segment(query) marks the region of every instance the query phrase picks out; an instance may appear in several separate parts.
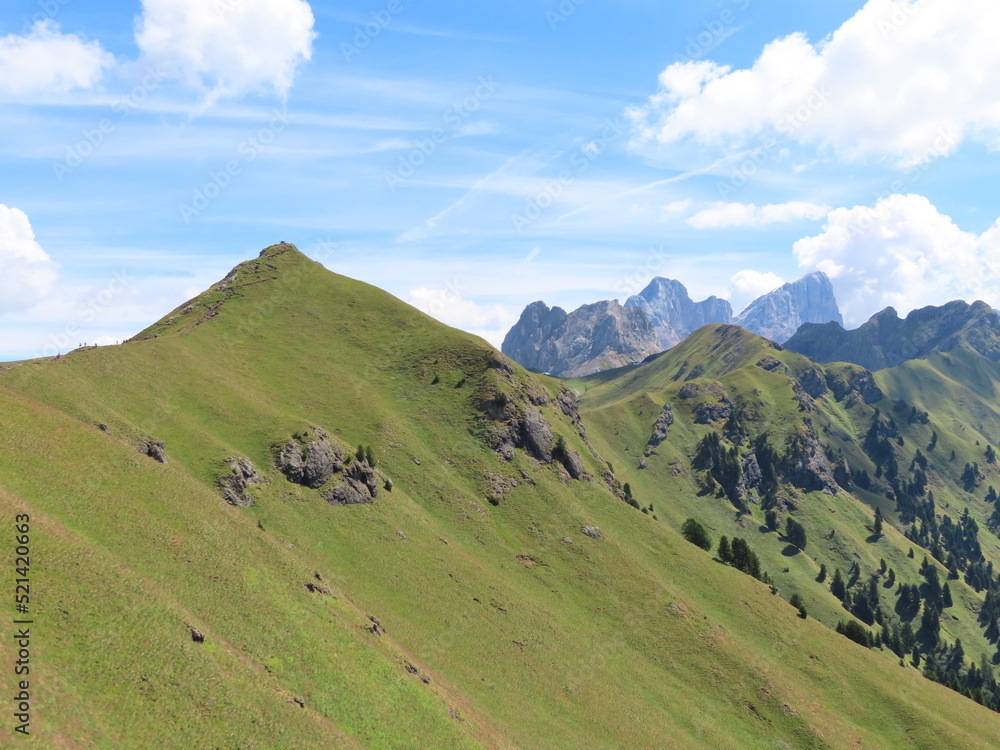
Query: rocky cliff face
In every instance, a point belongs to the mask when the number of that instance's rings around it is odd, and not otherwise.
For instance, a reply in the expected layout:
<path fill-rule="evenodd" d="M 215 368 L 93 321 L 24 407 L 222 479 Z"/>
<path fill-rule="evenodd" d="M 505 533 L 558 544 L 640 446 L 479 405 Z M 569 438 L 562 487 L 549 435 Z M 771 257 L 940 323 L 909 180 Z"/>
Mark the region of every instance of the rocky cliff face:
<path fill-rule="evenodd" d="M 526 308 L 519 321 L 506 336 L 502 346 L 502 352 L 530 370 L 566 377 L 579 376 L 640 361 L 662 349 L 650 319 L 641 308 L 623 308 L 616 300 L 587 304 L 568 314 L 559 307 L 549 308 L 542 302 L 535 302 Z"/>
<path fill-rule="evenodd" d="M 834 322 L 842 326 L 843 322 L 829 278 L 823 272 L 815 272 L 795 282 L 786 284 L 757 299 L 733 321 L 752 332 L 782 344 L 792 337 L 804 323 L 822 323 Z"/>
<path fill-rule="evenodd" d="M 963 301 L 954 301 L 940 307 L 929 306 L 912 312 L 903 320 L 891 306 L 878 313 L 858 329 L 847 332 L 838 322 L 822 325 L 804 324 L 797 333 L 785 343 L 786 347 L 820 362 L 851 362 L 872 370 L 893 367 L 911 359 L 925 358 L 936 352 L 948 352 L 964 345 L 994 362 L 1000 361 L 1000 315 L 984 302 L 978 301 L 970 305 Z"/>
<path fill-rule="evenodd" d="M 727 301 L 713 296 L 701 302 L 692 302 L 685 286 L 677 281 L 656 276 L 643 291 L 627 300 L 625 307 L 643 309 L 655 328 L 661 348 L 665 350 L 674 346 L 700 327 L 710 323 L 731 323 L 733 319 L 732 309 Z"/>
<path fill-rule="evenodd" d="M 562 377 L 579 376 L 644 360 L 647 356 L 672 348 L 703 326 L 711 323 L 736 324 L 774 341 L 785 342 L 804 323 L 842 320 L 829 278 L 823 273 L 814 273 L 759 298 L 736 319 L 728 302 L 713 296 L 700 302 L 692 301 L 685 286 L 678 281 L 657 277 L 640 293 L 629 298 L 623 307 L 613 300 L 583 306 L 570 314 L 558 307 L 550 308 L 542 302 L 531 303 L 524 311 L 520 319 L 504 340 L 502 352 L 529 369 Z"/>

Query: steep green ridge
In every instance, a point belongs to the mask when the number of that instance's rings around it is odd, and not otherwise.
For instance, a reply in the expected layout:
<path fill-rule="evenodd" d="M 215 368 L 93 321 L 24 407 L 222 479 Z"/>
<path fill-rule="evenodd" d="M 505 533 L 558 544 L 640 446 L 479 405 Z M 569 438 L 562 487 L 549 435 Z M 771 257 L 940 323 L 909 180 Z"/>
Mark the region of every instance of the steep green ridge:
<path fill-rule="evenodd" d="M 990 444 L 1000 432 L 1000 417 L 994 396 L 1000 367 L 965 347 L 872 374 L 848 364 L 821 366 L 733 326 L 704 327 L 675 349 L 639 368 L 574 383 L 582 391 L 581 408 L 596 447 L 619 468 L 619 479 L 629 482 L 637 502 L 677 529 L 688 516 L 700 520 L 713 535 L 746 538 L 784 598 L 801 597 L 810 615 L 832 627 L 853 618 L 830 589 L 834 571 L 860 567 L 860 583 L 850 590 L 856 600 L 874 574 L 884 622 L 861 623 L 884 636 L 909 621 L 919 637 L 925 605 L 913 614 L 898 607 L 898 584 L 927 586 L 920 570 L 926 556 L 955 601 L 941 612 L 941 639 L 950 646 L 960 639 L 965 653 L 964 669 L 985 662 L 991 673 L 997 660 L 997 639 L 981 616 L 987 587 L 968 583 L 978 569 L 1000 564 L 1000 543 L 991 529 L 1000 518 L 993 503 L 984 500 L 989 484 L 1000 486 L 997 465 L 989 463 Z M 725 487 L 718 460 L 710 471 L 699 460 L 706 436 L 712 435 L 742 459 L 761 454 L 756 441 L 762 434 L 780 459 L 808 456 L 810 439 L 818 449 L 814 462 L 818 475 L 828 470 L 826 483 L 791 465 L 775 490 Z M 982 558 L 956 561 L 949 581 L 950 547 L 913 533 L 925 528 L 948 529 L 946 516 L 959 527 L 966 509 L 977 523 Z M 804 552 L 790 547 L 785 536 L 766 528 L 766 509 L 773 510 L 782 531 L 789 517 L 806 527 L 808 542 Z M 666 442 L 644 451 L 663 404 L 671 404 L 674 418 Z M 723 399 L 732 402 L 739 429 L 724 417 L 704 420 Z M 870 442 L 868 435 L 875 420 L 892 437 Z M 978 464 L 980 474 L 971 487 L 963 478 L 967 465 Z M 884 537 L 873 536 L 876 509 L 885 519 Z M 920 471 L 926 475 L 927 491 L 910 489 Z M 862 472 L 872 481 L 870 489 L 861 489 L 856 480 Z M 897 488 L 888 481 L 890 463 L 898 468 Z M 877 651 L 898 664 L 899 656 L 885 647 Z M 912 464 L 919 452 L 927 462 L 926 470 Z M 820 565 L 825 565 L 830 575 L 818 583 Z M 879 572 L 884 560 L 895 576 Z M 906 671 L 917 671 L 907 657 Z M 1000 588 L 994 573 L 990 586 Z"/>
<path fill-rule="evenodd" d="M 24 742 L 0 726 L 1 743 L 41 747 L 421 747 L 969 747 L 995 747 L 1000 716 L 806 619 L 760 582 L 715 562 L 673 530 L 688 515 L 697 515 L 723 534 L 735 523 L 725 500 L 699 496 L 689 469 L 673 477 L 670 462 L 687 460 L 704 428 L 679 419 L 644 471 L 635 467 L 660 408 L 686 383 L 672 380 L 679 365 L 742 393 L 762 389 L 767 418 L 795 432 L 801 416 L 787 377 L 754 364 L 770 356 L 804 375 L 812 363 L 732 327 L 705 330 L 663 357 L 586 391 L 584 432 L 559 381 L 528 375 L 475 337 L 447 328 L 373 287 L 330 273 L 288 245 L 274 246 L 128 343 L 18 364 L 0 371 L 0 510 L 32 514 L 33 598 L 38 662 L 34 738 Z M 372 504 L 333 506 L 316 489 L 290 483 L 275 466 L 276 446 L 317 435 L 322 428 L 336 448 L 369 444 L 386 483 Z M 826 495 L 792 492 L 814 544 L 821 517 L 846 537 L 872 518 L 866 505 L 847 499 L 830 515 Z M 804 554 L 788 558 L 768 554 L 759 546 L 783 596 L 792 590 L 774 560 L 785 561 L 814 614 L 832 622 L 840 604 L 805 580 L 816 567 Z M 850 395 L 812 411 L 813 420 L 854 435 L 872 407 Z M 226 504 L 218 483 L 233 476 L 226 460 L 247 457 L 266 482 L 247 487 L 252 506 Z M 886 543 L 859 548 L 866 571 L 884 555 L 907 581 L 916 572 L 894 530 Z M 660 517 L 640 513 L 620 500 L 622 480 Z M 168 463 L 160 464 L 138 449 L 161 440 Z M 842 366 L 830 369 L 846 384 L 858 373 Z M 953 625 L 975 638 L 970 615 Z M 204 633 L 204 644 L 192 641 L 189 625 Z M 711 405 L 707 390 L 692 400 Z"/>

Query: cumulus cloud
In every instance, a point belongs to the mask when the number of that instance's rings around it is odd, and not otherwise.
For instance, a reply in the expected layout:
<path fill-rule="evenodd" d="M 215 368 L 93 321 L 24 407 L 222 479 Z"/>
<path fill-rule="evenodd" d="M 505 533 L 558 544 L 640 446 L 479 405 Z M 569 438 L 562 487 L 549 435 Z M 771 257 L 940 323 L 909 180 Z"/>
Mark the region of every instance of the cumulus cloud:
<path fill-rule="evenodd" d="M 38 302 L 48 293 L 57 277 L 57 266 L 37 243 L 27 215 L 23 211 L 0 204 L 0 314 L 28 308 Z"/>
<path fill-rule="evenodd" d="M 728 298 L 735 312 L 739 313 L 759 297 L 783 285 L 785 281 L 775 273 L 766 273 L 753 270 L 742 270 L 733 275 L 730 282 L 730 292 Z"/>
<path fill-rule="evenodd" d="M 454 291 L 446 289 L 415 288 L 407 294 L 406 301 L 410 304 L 447 325 L 464 330 L 482 337 L 498 348 L 507 332 L 517 320 L 517 316 L 502 305 L 483 306 L 464 298 Z"/>
<path fill-rule="evenodd" d="M 826 272 L 831 277 L 847 324 L 858 325 L 882 308 L 893 305 L 901 315 L 925 305 L 939 305 L 954 299 L 982 299 L 995 305 L 1000 301 L 1000 221 L 982 235 L 964 231 L 923 196 L 895 194 L 880 200 L 872 207 L 840 208 L 830 213 L 820 234 L 795 242 L 794 251 L 801 268 Z"/>
<path fill-rule="evenodd" d="M 659 77 L 660 90 L 642 106 L 630 111 L 636 127 L 633 143 L 671 144 L 686 141 L 736 147 L 779 134 L 805 145 L 830 148 L 845 161 L 887 156 L 907 168 L 953 152 L 965 137 L 974 137 L 1000 149 L 1000 80 L 986 72 L 1000 68 L 1000 46 L 994 41 L 1000 22 L 1000 5 L 993 0 L 966 0 L 954 4 L 943 0 L 871 0 L 825 40 L 813 44 L 800 32 L 768 43 L 750 69 L 735 69 L 707 60 L 671 64 Z"/>
<path fill-rule="evenodd" d="M 204 90 L 209 101 L 261 90 L 272 90 L 283 96 L 290 90 L 297 66 L 311 58 L 313 41 L 316 36 L 311 5 L 302 0 L 142 0 L 143 12 L 137 20 L 136 41 L 145 59 L 165 67 L 186 84 Z"/>
<path fill-rule="evenodd" d="M 762 226 L 775 223 L 783 223 L 805 219 L 816 220 L 823 218 L 829 212 L 830 207 L 804 202 L 788 202 L 788 203 L 759 206 L 752 204 L 730 203 L 717 203 L 696 213 L 686 221 L 690 226 L 700 229 L 715 229 L 733 227 L 747 227 Z"/>
<path fill-rule="evenodd" d="M 61 33 L 57 24 L 50 19 L 37 22 L 26 36 L 11 34 L 0 39 L 0 90 L 15 94 L 42 92 L 62 93 L 75 89 L 91 89 L 99 83 L 105 69 L 114 66 L 114 58 L 96 41 L 87 42 L 75 35 Z"/>

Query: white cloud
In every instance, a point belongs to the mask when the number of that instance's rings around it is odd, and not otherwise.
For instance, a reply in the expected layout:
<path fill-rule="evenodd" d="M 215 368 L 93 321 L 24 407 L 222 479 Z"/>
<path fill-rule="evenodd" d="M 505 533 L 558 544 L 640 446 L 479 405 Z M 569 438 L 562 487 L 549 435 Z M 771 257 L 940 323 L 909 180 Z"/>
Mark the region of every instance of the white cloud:
<path fill-rule="evenodd" d="M 405 300 L 410 304 L 445 324 L 480 336 L 499 348 L 505 335 L 517 320 L 517 316 L 502 305 L 483 306 L 462 297 L 454 291 L 443 289 L 416 288 L 409 291 Z"/>
<path fill-rule="evenodd" d="M 297 66 L 311 58 L 313 41 L 316 37 L 313 14 L 309 3 L 301 0 L 143 0 L 143 13 L 137 20 L 136 41 L 144 57 L 150 62 L 163 65 L 186 84 L 205 90 L 208 101 L 271 88 L 283 97 L 290 89 Z"/>
<path fill-rule="evenodd" d="M 750 69 L 735 69 L 708 61 L 673 63 L 660 75 L 660 90 L 644 105 L 631 111 L 637 129 L 633 142 L 668 144 L 691 140 L 699 143 L 735 147 L 778 134 L 811 146 L 828 147 L 847 161 L 888 155 L 903 168 L 924 163 L 953 152 L 964 137 L 974 137 L 1000 149 L 1000 79 L 987 73 L 1000 67 L 1000 46 L 996 42 L 996 31 L 1000 26 L 1000 5 L 993 0 L 945 1 L 871 0 L 830 36 L 813 45 L 803 34 L 794 34 L 768 43 Z"/>
<path fill-rule="evenodd" d="M 86 42 L 76 35 L 61 33 L 57 24 L 52 19 L 37 22 L 26 37 L 13 34 L 0 38 L 0 90 L 15 94 L 39 92 L 65 92 L 75 89 L 90 89 L 98 84 L 105 69 L 114 66 L 114 58 L 95 41 Z"/>
<path fill-rule="evenodd" d="M 57 276 L 57 266 L 37 243 L 27 215 L 23 211 L 0 204 L 0 313 L 24 309 L 36 303 L 48 293 Z"/>
<path fill-rule="evenodd" d="M 830 207 L 804 202 L 790 202 L 782 204 L 772 204 L 759 207 L 753 204 L 729 203 L 717 203 L 696 213 L 686 221 L 690 226 L 700 229 L 715 229 L 731 227 L 743 227 L 762 226 L 775 223 L 783 223 L 805 219 L 816 220 L 823 218 L 829 212 Z"/>
<path fill-rule="evenodd" d="M 742 270 L 733 275 L 730 282 L 730 293 L 728 298 L 735 312 L 738 313 L 745 309 L 749 304 L 761 296 L 783 285 L 785 281 L 777 274 L 760 272 L 753 270 Z"/>
<path fill-rule="evenodd" d="M 665 221 L 669 221 L 675 218 L 678 218 L 684 215 L 691 209 L 693 202 L 691 199 L 684 199 L 682 200 L 674 201 L 667 204 L 662 207 L 661 220 Z"/>
<path fill-rule="evenodd" d="M 857 325 L 882 308 L 893 305 L 901 315 L 924 305 L 939 305 L 954 299 L 982 299 L 993 304 L 1000 302 L 1000 221 L 982 235 L 964 231 L 923 196 L 895 194 L 878 201 L 874 207 L 858 206 L 833 210 L 819 235 L 802 239 L 795 243 L 794 252 L 802 268 L 825 271 L 831 277 L 847 324 Z"/>

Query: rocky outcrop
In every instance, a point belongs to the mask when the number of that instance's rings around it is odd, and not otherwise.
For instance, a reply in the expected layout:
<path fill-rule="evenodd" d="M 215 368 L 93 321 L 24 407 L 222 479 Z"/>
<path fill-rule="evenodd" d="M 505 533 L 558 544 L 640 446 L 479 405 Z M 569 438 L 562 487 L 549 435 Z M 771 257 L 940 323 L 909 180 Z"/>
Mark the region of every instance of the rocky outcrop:
<path fill-rule="evenodd" d="M 834 479 L 840 487 L 847 491 L 852 491 L 854 484 L 851 470 L 846 458 L 840 458 L 834 466 Z"/>
<path fill-rule="evenodd" d="M 665 404 L 653 428 L 652 434 L 647 444 L 649 447 L 654 449 L 664 442 L 669 436 L 669 430 L 674 421 L 674 415 L 673 410 L 670 404 Z"/>
<path fill-rule="evenodd" d="M 531 456 L 541 462 L 546 463 L 552 460 L 553 437 L 550 425 L 537 407 L 532 406 L 527 408 L 523 416 L 495 422 L 487 427 L 487 441 L 491 449 L 507 461 L 513 460 L 515 449 L 523 449 Z M 502 414 L 498 419 L 503 419 Z"/>
<path fill-rule="evenodd" d="M 615 300 L 585 305 L 569 314 L 557 307 L 549 309 L 543 302 L 535 302 L 526 308 L 518 322 L 508 333 L 502 345 L 502 352 L 528 369 L 561 377 L 575 377 L 640 361 L 661 350 L 651 322 L 642 310 L 624 308 Z"/>
<path fill-rule="evenodd" d="M 853 393 L 865 404 L 872 404 L 882 400 L 885 396 L 876 383 L 874 376 L 869 370 L 855 367 L 846 367 L 842 369 L 828 368 L 825 375 L 827 385 L 837 401 L 841 401 Z"/>
<path fill-rule="evenodd" d="M 340 506 L 358 504 L 371 504 L 379 495 L 379 478 L 375 469 L 364 459 L 353 461 L 345 466 L 340 480 L 322 493 L 324 498 L 331 505 Z"/>
<path fill-rule="evenodd" d="M 732 412 L 733 404 L 728 395 L 723 393 L 717 403 L 707 403 L 699 404 L 695 409 L 695 424 L 706 425 L 721 421 L 728 420 Z"/>
<path fill-rule="evenodd" d="M 640 293 L 629 298 L 624 305 L 628 308 L 637 308 L 644 311 L 653 325 L 661 348 L 665 350 L 673 347 L 696 330 L 709 323 L 731 323 L 733 319 L 732 310 L 728 302 L 713 296 L 701 302 L 692 301 L 685 286 L 677 281 L 656 276 Z"/>
<path fill-rule="evenodd" d="M 579 480 L 586 477 L 586 471 L 579 454 L 568 447 L 563 436 L 555 437 L 551 426 L 537 404 L 539 400 L 529 397 L 530 387 L 526 386 L 521 394 L 513 400 L 509 397 L 487 399 L 479 404 L 479 409 L 485 413 L 483 420 L 485 424 L 484 436 L 488 447 L 508 462 L 515 458 L 515 450 L 520 449 L 539 462 L 546 464 L 557 462 L 563 466 L 570 478 Z M 555 405 L 572 420 L 585 444 L 589 445 L 574 394 L 563 388 L 556 399 Z"/>
<path fill-rule="evenodd" d="M 814 399 L 818 398 L 827 393 L 828 387 L 825 374 L 817 367 L 813 367 L 808 368 L 798 375 L 797 379 L 803 390 L 809 396 Z"/>
<path fill-rule="evenodd" d="M 744 495 L 750 490 L 759 488 L 763 479 L 762 472 L 755 453 L 751 451 L 744 454 L 741 459 L 742 479 L 741 494 Z"/>
<path fill-rule="evenodd" d="M 142 442 L 139 448 L 139 452 L 157 461 L 162 464 L 166 464 L 167 460 L 165 452 L 165 446 L 163 441 L 158 441 L 151 438 Z"/>
<path fill-rule="evenodd" d="M 275 449 L 275 466 L 289 482 L 313 489 L 322 489 L 322 496 L 329 504 L 338 506 L 370 503 L 378 498 L 380 486 L 384 484 L 390 491 L 393 483 L 372 466 L 371 453 L 359 451 L 356 455 L 342 451 L 321 428 L 313 427 L 311 436 L 299 434 Z"/>
<path fill-rule="evenodd" d="M 812 430 L 794 435 L 787 441 L 784 452 L 778 460 L 778 470 L 782 479 L 801 489 L 808 491 L 820 491 L 832 495 L 837 494 L 839 486 L 834 475 L 834 468 L 824 452 Z"/>
<path fill-rule="evenodd" d="M 851 362 L 873 371 L 896 366 L 908 360 L 925 358 L 962 347 L 975 351 L 992 362 L 1000 362 L 1000 315 L 984 302 L 978 301 L 971 304 L 956 300 L 940 307 L 929 306 L 912 312 L 902 320 L 891 306 L 878 313 L 858 329 L 847 331 L 838 322 L 821 325 L 805 324 L 785 343 L 786 347 L 820 362 Z"/>
<path fill-rule="evenodd" d="M 575 480 L 582 480 L 586 474 L 584 466 L 580 457 L 576 452 L 568 448 L 563 447 L 554 452 L 554 458 L 559 461 L 570 477 Z"/>
<path fill-rule="evenodd" d="M 318 428 L 314 428 L 315 439 L 311 440 L 301 436 L 291 439 L 279 448 L 275 461 L 275 467 L 291 482 L 314 489 L 321 487 L 328 482 L 335 473 L 340 471 L 344 465 L 344 459 L 335 445 L 331 443 L 326 432 Z"/>
<path fill-rule="evenodd" d="M 253 463 L 248 458 L 238 457 L 233 457 L 224 462 L 229 466 L 231 473 L 220 480 L 220 486 L 224 499 L 231 505 L 239 507 L 248 507 L 254 503 L 247 491 L 250 485 L 266 483 L 266 479 L 259 475 Z"/>
<path fill-rule="evenodd" d="M 842 325 L 843 321 L 829 278 L 823 272 L 815 272 L 794 282 L 788 283 L 760 297 L 749 305 L 733 322 L 760 336 L 782 343 L 790 339 L 803 324 L 835 322 Z"/>

